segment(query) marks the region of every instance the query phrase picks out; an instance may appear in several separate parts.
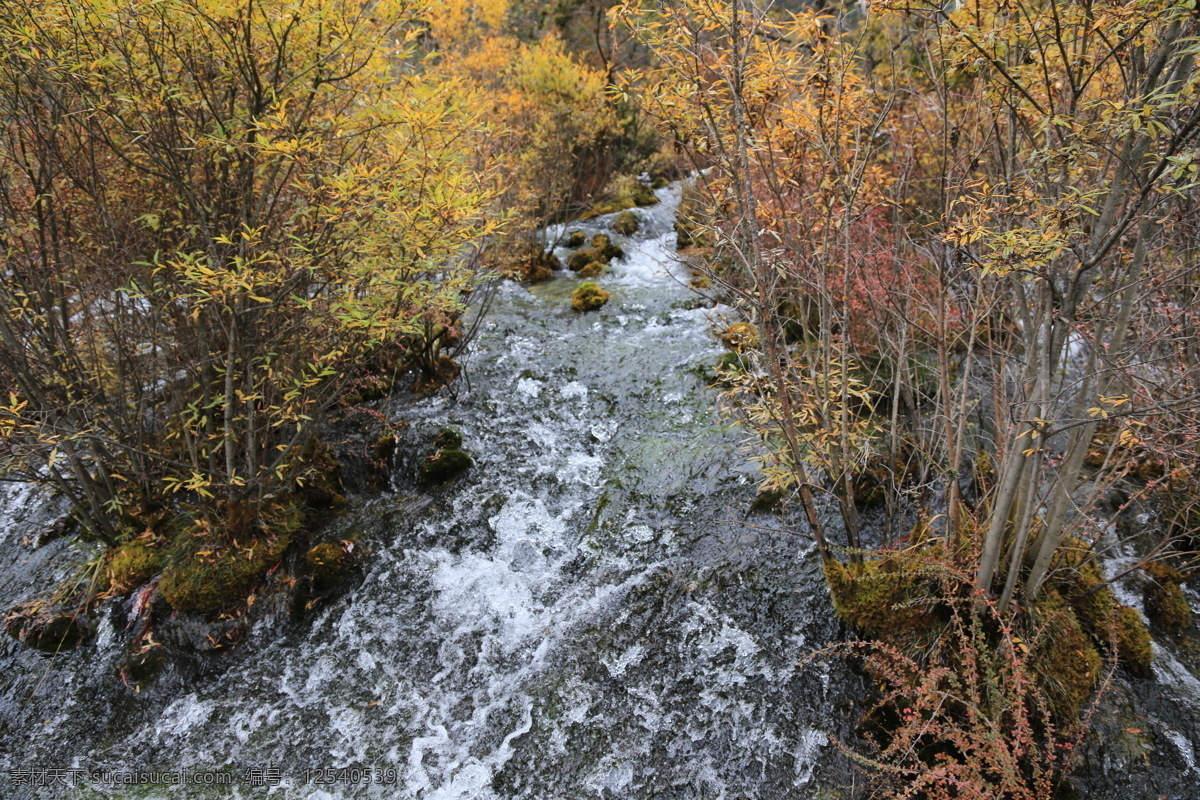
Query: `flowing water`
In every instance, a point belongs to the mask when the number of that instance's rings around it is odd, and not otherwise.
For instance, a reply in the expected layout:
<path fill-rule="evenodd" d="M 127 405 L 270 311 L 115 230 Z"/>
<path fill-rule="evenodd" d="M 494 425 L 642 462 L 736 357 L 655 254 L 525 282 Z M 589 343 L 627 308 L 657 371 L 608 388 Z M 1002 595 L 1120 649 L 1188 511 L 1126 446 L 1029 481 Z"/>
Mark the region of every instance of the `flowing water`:
<path fill-rule="evenodd" d="M 91 770 L 228 770 L 253 779 L 280 773 L 279 797 L 543 798 L 807 796 L 839 769 L 828 737 L 848 709 L 847 678 L 796 662 L 837 634 L 810 545 L 778 516 L 747 516 L 757 472 L 742 450 L 744 436 L 714 417 L 714 395 L 702 372 L 721 353 L 708 320 L 722 310 L 699 305 L 673 255 L 672 221 L 679 188 L 668 187 L 659 206 L 637 211 L 643 228 L 630 238 L 613 236 L 628 252 L 599 280 L 613 298 L 599 313 L 579 314 L 569 308 L 569 293 L 580 282 L 568 273 L 532 289 L 504 283 L 465 364 L 455 397 L 395 401 L 385 411 L 412 423 L 403 434 L 391 490 L 358 499 L 331 525 L 369 551 L 360 584 L 309 617 L 292 622 L 266 616 L 239 648 L 186 671 L 176 667 L 138 693 L 122 685 L 115 666 L 128 641 L 129 600 L 102 611 L 95 642 L 51 659 L 10 642 L 0 680 L 1 769 L 86 767 Z M 434 434 L 447 427 L 459 430 L 476 465 L 462 480 L 431 493 L 420 490 L 413 478 Z M 96 787 L 100 796 L 226 796 L 230 789 Z M 72 561 L 74 550 L 63 539 L 40 549 L 42 561 Z M 271 788 L 238 781 L 236 797 L 270 796 Z M 570 228 L 608 233 L 609 217 Z"/>
<path fill-rule="evenodd" d="M 130 642 L 134 600 L 113 601 L 99 610 L 92 642 L 50 658 L 5 639 L 0 678 L 0 797 L 565 798 L 838 798 L 851 796 L 846 761 L 829 737 L 849 739 L 862 684 L 842 665 L 799 666 L 802 657 L 840 635 L 811 547 L 794 519 L 749 511 L 757 477 L 742 434 L 717 418 L 704 370 L 721 352 L 709 329 L 720 308 L 697 302 L 673 256 L 672 221 L 680 189 L 668 186 L 656 207 L 637 211 L 643 228 L 631 237 L 612 237 L 628 251 L 600 281 L 613 298 L 599 313 L 577 314 L 568 305 L 577 280 L 568 273 L 533 289 L 505 283 L 464 363 L 465 379 L 433 399 L 395 398 L 382 410 L 406 422 L 389 491 L 354 497 L 328 533 L 357 541 L 364 564 L 354 586 L 308 615 L 263 612 L 240 646 L 229 652 L 188 652 L 187 619 L 165 622 L 162 634 L 174 657 L 164 673 L 137 692 L 118 678 L 118 665 Z M 0 526 L 0 593 L 5 606 L 68 573 L 81 554 L 65 537 L 35 547 L 27 535 L 48 525 L 61 511 L 35 494 L 10 490 Z M 30 787 L 49 768 L 233 775 L 232 786 L 115 786 L 112 777 L 78 789 Z M 1174 718 L 1152 736 L 1154 788 L 1176 793 L 1194 781 L 1193 751 L 1200 743 L 1193 713 L 1186 728 Z M 418 463 L 442 428 L 458 429 L 476 464 L 465 477 L 438 490 L 423 490 L 415 480 Z M 1159 707 L 1200 696 L 1182 677 L 1140 688 Z M 1128 760 L 1094 766 L 1100 781 L 1130 772 Z M 568 227 L 608 233 L 610 217 Z"/>

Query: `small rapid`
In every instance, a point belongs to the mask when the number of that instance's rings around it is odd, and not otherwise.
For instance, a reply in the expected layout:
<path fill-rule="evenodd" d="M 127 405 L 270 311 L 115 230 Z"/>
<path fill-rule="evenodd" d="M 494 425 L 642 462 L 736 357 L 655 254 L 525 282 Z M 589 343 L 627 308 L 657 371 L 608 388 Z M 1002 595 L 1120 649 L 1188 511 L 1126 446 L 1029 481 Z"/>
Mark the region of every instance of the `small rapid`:
<path fill-rule="evenodd" d="M 722 351 L 709 329 L 719 309 L 697 300 L 674 253 L 673 219 L 681 188 L 659 189 L 660 205 L 636 210 L 641 230 L 627 238 L 611 232 L 612 215 L 566 227 L 611 236 L 626 252 L 599 281 L 613 298 L 601 311 L 578 315 L 568 304 L 578 280 L 569 271 L 533 288 L 504 282 L 463 364 L 464 378 L 434 398 L 395 397 L 381 409 L 404 427 L 389 491 L 356 497 L 330 526 L 368 551 L 359 583 L 304 620 L 265 616 L 235 650 L 199 660 L 191 671 L 174 667 L 138 693 L 121 683 L 115 667 L 128 641 L 129 600 L 102 608 L 94 642 L 50 659 L 10 642 L 0 683 L 0 770 L 34 766 L 111 771 L 223 771 L 239 776 L 232 787 L 91 785 L 79 796 L 489 798 L 806 796 L 845 777 L 828 735 L 848 736 L 850 678 L 796 662 L 838 633 L 810 546 L 786 520 L 767 514 L 747 519 L 757 476 L 742 434 L 717 418 L 705 369 Z M 416 481 L 417 466 L 438 430 L 457 429 L 476 464 L 461 480 L 429 492 Z M 10 783 L 3 796 L 41 796 L 37 790 Z"/>

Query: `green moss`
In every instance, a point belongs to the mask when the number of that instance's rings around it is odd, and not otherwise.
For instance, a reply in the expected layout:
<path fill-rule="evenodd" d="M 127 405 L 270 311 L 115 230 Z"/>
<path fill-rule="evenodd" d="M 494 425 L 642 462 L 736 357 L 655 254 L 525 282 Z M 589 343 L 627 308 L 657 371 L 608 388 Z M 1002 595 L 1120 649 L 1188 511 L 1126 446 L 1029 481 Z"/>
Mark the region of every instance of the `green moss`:
<path fill-rule="evenodd" d="M 600 254 L 599 259 L 607 263 L 614 259 L 624 258 L 625 254 L 623 248 L 611 242 L 611 237 L 605 234 L 597 234 L 592 237 L 591 244 L 594 251 Z"/>
<path fill-rule="evenodd" d="M 318 591 L 326 591 L 340 582 L 348 573 L 353 563 L 352 556 L 341 542 L 324 542 L 313 547 L 306 553 L 305 561 L 310 573 L 314 589 Z"/>
<path fill-rule="evenodd" d="M 277 564 L 300 529 L 303 519 L 298 505 L 262 515 L 256 528 L 239 536 L 210 532 L 208 528 L 183 531 L 177 536 L 159 584 L 160 593 L 172 608 L 179 611 L 196 611 L 210 613 L 235 606 L 244 600 L 270 568 Z"/>
<path fill-rule="evenodd" d="M 652 189 L 642 184 L 638 183 L 634 187 L 632 191 L 632 198 L 635 204 L 640 207 L 646 207 L 655 205 L 659 202 L 658 198 Z"/>
<path fill-rule="evenodd" d="M 128 592 L 147 582 L 158 573 L 162 562 L 161 554 L 156 548 L 144 542 L 135 541 L 123 545 L 110 552 L 106 568 L 111 588 L 119 593 Z"/>
<path fill-rule="evenodd" d="M 461 372 L 460 366 L 447 355 L 440 355 L 428 362 L 419 362 L 420 372 L 413 386 L 413 392 L 419 396 L 428 395 L 453 382 Z"/>
<path fill-rule="evenodd" d="M 931 608 L 930 598 L 934 596 L 928 573 L 921 568 L 922 562 L 900 551 L 876 560 L 857 564 L 844 564 L 831 560 L 823 564 L 835 611 L 841 619 L 868 636 L 894 642 L 925 638 L 938 627 L 938 618 Z"/>
<path fill-rule="evenodd" d="M 783 299 L 777 306 L 776 311 L 787 343 L 792 344 L 804 341 L 805 337 L 806 322 L 810 329 L 819 328 L 819 320 L 815 315 L 815 307 L 806 314 L 805 309 L 798 303 L 790 299 Z"/>
<path fill-rule="evenodd" d="M 711 373 L 708 377 L 716 383 L 725 386 L 733 386 L 741 376 L 745 375 L 749 370 L 749 363 L 742 354 L 735 352 L 729 352 L 721 355 L 715 362 Z"/>
<path fill-rule="evenodd" d="M 579 271 L 580 277 L 591 278 L 598 277 L 606 271 L 606 266 L 603 262 L 597 261 L 593 261 Z"/>
<path fill-rule="evenodd" d="M 618 215 L 613 224 L 613 230 L 617 233 L 626 236 L 632 235 L 638 231 L 640 227 L 638 216 L 631 211 L 624 211 Z"/>
<path fill-rule="evenodd" d="M 9 615 L 5 622 L 5 629 L 10 636 L 39 651 L 53 654 L 73 648 L 85 639 L 87 631 L 84 621 L 74 614 L 35 612 L 25 613 L 18 611 Z"/>
<path fill-rule="evenodd" d="M 597 261 L 603 263 L 603 254 L 593 249 L 586 249 L 572 254 L 568 259 L 567 266 L 571 271 L 578 272 Z"/>
<path fill-rule="evenodd" d="M 586 234 L 582 231 L 576 230 L 570 232 L 565 240 L 564 246 L 573 249 L 583 247 L 587 240 Z"/>
<path fill-rule="evenodd" d="M 1120 664 L 1135 674 L 1145 674 L 1149 671 L 1150 637 L 1143 621 L 1136 611 L 1120 604 L 1100 572 L 1088 543 L 1073 538 L 1064 545 L 1058 558 L 1058 565 L 1071 568 L 1066 571 L 1067 577 L 1059 583 L 1059 588 L 1067 597 L 1078 623 L 1092 641 L 1102 646 L 1115 648 Z"/>
<path fill-rule="evenodd" d="M 1152 623 L 1164 631 L 1177 634 L 1189 627 L 1192 621 L 1193 612 L 1182 591 L 1183 574 L 1168 564 L 1160 562 L 1153 562 L 1143 567 L 1143 571 L 1151 579 L 1145 590 L 1143 598 L 1146 612 Z"/>
<path fill-rule="evenodd" d="M 1068 723 L 1076 721 L 1098 682 L 1103 667 L 1101 657 L 1070 606 L 1057 590 L 1051 589 L 1043 592 L 1028 611 L 1042 634 L 1035 642 L 1029 660 L 1039 685 L 1046 694 L 1058 719 Z"/>
<path fill-rule="evenodd" d="M 139 686 L 143 686 L 154 678 L 166 664 L 167 659 L 162 648 L 158 646 L 153 646 L 128 655 L 121 663 L 119 670 L 120 674 L 127 682 L 131 682 Z"/>
<path fill-rule="evenodd" d="M 422 462 L 419 469 L 422 480 L 432 484 L 439 484 L 447 482 L 467 471 L 474 464 L 470 456 L 460 449 L 454 448 L 439 449 L 435 454 Z"/>
<path fill-rule="evenodd" d="M 582 218 L 587 219 L 617 212 L 639 206 L 643 207 L 655 205 L 659 202 L 653 190 L 630 176 L 621 176 L 614 181 L 602 198 L 592 205 Z"/>
<path fill-rule="evenodd" d="M 551 252 L 543 251 L 519 260 L 505 271 L 505 276 L 524 283 L 541 283 L 552 279 L 554 271 L 562 270 L 563 266 L 560 260 Z"/>
<path fill-rule="evenodd" d="M 602 289 L 595 282 L 585 282 L 578 287 L 572 295 L 571 304 L 572 308 L 580 312 L 585 312 L 599 309 L 609 301 L 610 293 Z"/>
<path fill-rule="evenodd" d="M 441 430 L 434 440 L 433 444 L 436 449 L 461 449 L 463 441 L 461 433 L 456 430 L 447 428 Z"/>
<path fill-rule="evenodd" d="M 530 283 L 540 283 L 553 279 L 553 272 L 551 268 L 541 263 L 531 263 L 527 265 L 523 278 L 523 282 Z"/>
<path fill-rule="evenodd" d="M 1115 624 L 1115 632 L 1119 659 L 1131 673 L 1149 677 L 1152 673 L 1151 664 L 1153 656 L 1151 636 L 1142 618 L 1135 609 L 1120 605 L 1116 611 Z"/>

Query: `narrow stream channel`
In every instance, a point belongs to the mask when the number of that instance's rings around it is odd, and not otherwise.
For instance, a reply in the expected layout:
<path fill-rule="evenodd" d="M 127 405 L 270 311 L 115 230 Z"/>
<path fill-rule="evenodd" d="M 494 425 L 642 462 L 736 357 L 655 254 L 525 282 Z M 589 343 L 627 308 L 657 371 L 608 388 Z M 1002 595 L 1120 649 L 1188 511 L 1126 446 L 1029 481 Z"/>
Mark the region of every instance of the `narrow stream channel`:
<path fill-rule="evenodd" d="M 697 301 L 675 256 L 672 225 L 680 188 L 660 189 L 661 204 L 637 211 L 642 228 L 631 237 L 612 236 L 627 252 L 600 280 L 613 298 L 599 313 L 575 314 L 568 301 L 579 280 L 569 273 L 533 288 L 504 283 L 453 391 L 431 399 L 393 398 L 382 411 L 407 422 L 388 491 L 355 497 L 331 524 L 338 536 L 355 537 L 366 555 L 356 585 L 310 615 L 265 614 L 236 650 L 178 661 L 139 692 L 122 684 L 117 668 L 130 640 L 131 599 L 102 607 L 92 643 L 50 658 L 5 638 L 0 650 L 0 796 L 7 798 L 531 798 L 839 798 L 849 796 L 847 762 L 829 737 L 849 739 L 864 686 L 844 665 L 799 667 L 802 657 L 840 635 L 816 561 L 795 519 L 750 511 L 757 476 L 743 434 L 717 418 L 704 369 L 721 353 L 709 320 L 722 312 Z M 1200 747 L 1195 669 L 1160 647 L 1160 681 L 1124 688 L 1102 725 L 1152 716 L 1144 753 L 1089 755 L 1091 797 L 1197 797 L 1193 748 Z M 0 511 L 0 599 L 6 607 L 67 573 L 78 554 L 65 538 L 34 549 L 27 538 L 58 513 L 29 491 L 9 488 Z M 37 787 L 23 771 L 64 769 L 235 774 L 233 785 Z M 476 464 L 465 477 L 431 493 L 416 482 L 417 464 L 442 428 L 457 429 Z M 568 227 L 610 234 L 611 216 Z"/>
<path fill-rule="evenodd" d="M 743 434 L 718 420 L 703 371 L 722 351 L 710 332 L 711 309 L 700 307 L 674 257 L 672 223 L 680 189 L 667 187 L 658 206 L 637 210 L 642 229 L 631 237 L 612 236 L 627 252 L 600 281 L 613 298 L 600 312 L 577 314 L 568 305 L 577 281 L 569 272 L 532 289 L 504 283 L 452 397 L 395 400 L 385 411 L 411 423 L 404 434 L 390 492 L 356 499 L 334 524 L 370 549 L 361 584 L 306 621 L 262 623 L 237 650 L 187 681 L 166 674 L 137 695 L 121 685 L 114 667 L 125 643 L 126 604 L 103 617 L 95 644 L 49 659 L 9 643 L 0 682 L 0 770 L 36 766 L 121 770 L 277 770 L 283 779 L 275 789 L 238 782 L 232 796 L 472 798 L 693 797 L 804 797 L 840 769 L 828 736 L 849 711 L 849 698 L 822 668 L 799 668 L 798 659 L 838 633 L 810 546 L 770 513 L 747 519 L 757 472 L 745 456 Z M 415 483 L 416 463 L 440 428 L 458 429 L 476 465 L 463 479 L 428 496 Z M 230 796 L 230 789 L 96 786 L 80 797 Z M 569 228 L 611 233 L 609 216 Z M 54 543 L 42 560 L 67 559 L 69 545 Z"/>

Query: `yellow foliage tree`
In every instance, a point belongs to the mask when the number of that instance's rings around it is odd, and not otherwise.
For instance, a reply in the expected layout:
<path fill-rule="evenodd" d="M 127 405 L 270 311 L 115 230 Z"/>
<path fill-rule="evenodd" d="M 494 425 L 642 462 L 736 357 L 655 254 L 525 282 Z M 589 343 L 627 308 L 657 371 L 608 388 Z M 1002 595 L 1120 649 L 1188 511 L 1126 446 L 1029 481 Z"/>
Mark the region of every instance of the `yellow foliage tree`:
<path fill-rule="evenodd" d="M 431 75 L 410 55 L 429 6 L 415 1 L 163 0 L 149 4 L 130 0 L 3 0 L 0 7 L 0 236 L 7 278 L 0 288 L 0 373 L 10 396 L 1 414 L 7 471 L 54 484 L 74 501 L 92 532 L 111 542 L 120 537 L 114 519 L 207 498 L 258 508 L 312 478 L 317 427 L 338 398 L 353 366 L 383 347 L 412 351 L 429 325 L 452 326 L 477 278 L 471 251 L 479 237 L 494 234 L 492 173 L 476 156 L 488 129 L 471 89 L 460 80 Z"/>

